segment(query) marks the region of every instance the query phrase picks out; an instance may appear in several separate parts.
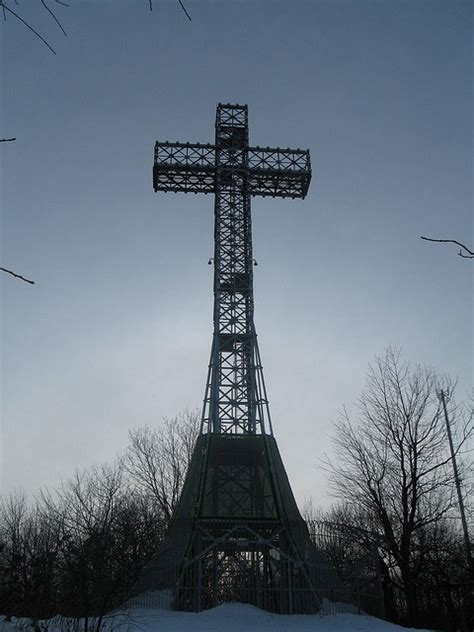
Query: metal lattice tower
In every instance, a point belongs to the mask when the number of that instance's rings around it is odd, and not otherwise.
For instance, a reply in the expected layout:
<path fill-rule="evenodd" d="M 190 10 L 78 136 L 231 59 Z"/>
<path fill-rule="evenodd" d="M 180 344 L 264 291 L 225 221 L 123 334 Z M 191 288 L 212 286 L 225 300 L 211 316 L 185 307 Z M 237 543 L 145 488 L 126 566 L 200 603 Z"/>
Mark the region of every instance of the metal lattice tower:
<path fill-rule="evenodd" d="M 311 177 L 309 152 L 304 150 L 249 147 L 247 105 L 219 104 L 217 108 L 215 131 L 215 144 L 202 144 L 157 142 L 155 146 L 154 191 L 215 193 L 214 262 L 214 333 L 203 408 L 202 431 L 221 434 L 273 434 L 254 321 L 252 233 L 251 228 L 251 196 L 305 198 Z"/>
<path fill-rule="evenodd" d="M 215 194 L 214 257 L 214 329 L 201 428 L 177 506 L 161 546 L 144 571 L 133 592 L 141 604 L 185 610 L 202 610 L 226 601 L 239 601 L 277 612 L 314 612 L 320 609 L 325 595 L 344 599 L 334 574 L 311 539 L 305 522 L 299 513 L 272 430 L 254 323 L 253 266 L 250 201 L 252 196 L 305 198 L 311 178 L 309 151 L 248 146 L 248 106 L 219 104 L 217 108 L 215 144 L 156 142 L 153 175 L 154 190 Z"/>

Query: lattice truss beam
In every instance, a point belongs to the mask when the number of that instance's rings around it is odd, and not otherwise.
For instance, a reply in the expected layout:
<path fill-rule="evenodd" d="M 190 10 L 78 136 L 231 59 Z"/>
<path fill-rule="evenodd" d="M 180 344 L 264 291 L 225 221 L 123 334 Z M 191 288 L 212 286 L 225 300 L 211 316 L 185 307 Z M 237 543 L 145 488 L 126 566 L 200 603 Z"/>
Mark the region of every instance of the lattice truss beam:
<path fill-rule="evenodd" d="M 153 178 L 155 191 L 215 193 L 214 308 L 214 331 L 209 372 L 204 401 L 203 429 L 209 432 L 239 434 L 271 433 L 271 423 L 254 323 L 252 238 L 250 200 L 252 196 L 305 197 L 311 177 L 309 152 L 304 150 L 272 148 L 250 147 L 248 141 L 248 117 L 247 106 L 219 104 L 216 115 L 215 144 L 156 142 Z"/>
<path fill-rule="evenodd" d="M 156 142 L 153 178 L 155 191 L 195 193 L 216 193 L 216 145 L 196 143 L 166 142 Z M 249 190 L 250 196 L 304 198 L 308 190 L 311 174 L 310 159 L 308 150 L 261 147 L 248 147 Z"/>

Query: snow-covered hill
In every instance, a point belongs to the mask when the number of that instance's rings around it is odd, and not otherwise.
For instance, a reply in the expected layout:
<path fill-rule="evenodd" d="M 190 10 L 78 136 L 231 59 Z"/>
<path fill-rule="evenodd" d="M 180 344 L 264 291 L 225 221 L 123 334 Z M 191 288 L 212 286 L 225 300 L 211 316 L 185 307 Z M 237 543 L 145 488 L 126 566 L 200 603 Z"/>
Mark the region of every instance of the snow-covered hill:
<path fill-rule="evenodd" d="M 131 632 L 135 630 L 143 632 L 320 632 L 407 632 L 407 629 L 369 616 L 349 614 L 321 615 L 279 615 L 260 610 L 252 606 L 234 603 L 222 605 L 216 608 L 199 613 L 189 613 L 158 610 L 142 610 L 136 609 L 117 613 L 107 621 L 106 629 L 110 632 Z M 34 630 L 27 619 L 17 619 L 8 624 L 0 617 L 0 632 L 7 632 Z M 57 618 L 40 623 L 40 629 L 49 632 L 63 632 L 74 628 L 61 618 Z"/>

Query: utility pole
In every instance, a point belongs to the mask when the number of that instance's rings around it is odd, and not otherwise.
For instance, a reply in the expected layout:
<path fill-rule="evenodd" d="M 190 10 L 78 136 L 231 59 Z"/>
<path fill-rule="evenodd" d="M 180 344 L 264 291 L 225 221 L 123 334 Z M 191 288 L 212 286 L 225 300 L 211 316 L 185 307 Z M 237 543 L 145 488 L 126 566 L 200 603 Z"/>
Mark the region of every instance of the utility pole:
<path fill-rule="evenodd" d="M 441 388 L 440 393 L 440 399 L 442 403 L 448 437 L 455 482 L 457 492 L 459 508 L 460 512 L 467 558 L 468 566 L 471 578 L 474 577 L 474 566 L 472 556 L 472 552 L 467 523 L 463 499 L 461 489 L 461 485 L 453 443 L 450 423 L 448 415 L 444 391 Z"/>

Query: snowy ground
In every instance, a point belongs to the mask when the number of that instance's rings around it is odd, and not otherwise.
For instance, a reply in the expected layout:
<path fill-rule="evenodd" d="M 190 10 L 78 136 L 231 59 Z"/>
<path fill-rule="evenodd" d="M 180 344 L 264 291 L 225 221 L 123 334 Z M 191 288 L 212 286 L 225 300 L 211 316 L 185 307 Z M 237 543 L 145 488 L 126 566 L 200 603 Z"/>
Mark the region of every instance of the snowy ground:
<path fill-rule="evenodd" d="M 199 613 L 188 613 L 159 610 L 142 610 L 136 609 L 118 613 L 108 621 L 105 629 L 109 632 L 127 632 L 136 630 L 139 632 L 323 632 L 407 632 L 407 629 L 369 616 L 349 614 L 321 615 L 277 615 L 243 604 L 225 604 L 213 609 Z M 82 628 L 69 621 L 57 618 L 40 623 L 40 630 L 50 632 L 63 632 L 77 630 Z M 13 632 L 19 630 L 34 630 L 27 619 L 18 619 L 8 623 L 0 616 L 0 632 Z"/>

